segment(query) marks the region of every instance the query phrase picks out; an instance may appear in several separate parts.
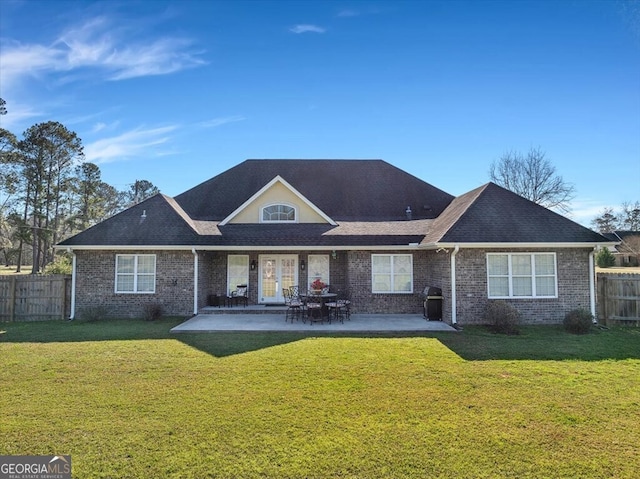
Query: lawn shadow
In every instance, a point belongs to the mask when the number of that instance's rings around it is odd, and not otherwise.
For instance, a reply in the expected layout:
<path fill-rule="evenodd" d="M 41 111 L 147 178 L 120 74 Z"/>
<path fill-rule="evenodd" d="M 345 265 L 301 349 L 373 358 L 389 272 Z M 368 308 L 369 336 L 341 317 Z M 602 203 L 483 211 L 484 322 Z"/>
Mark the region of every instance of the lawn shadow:
<path fill-rule="evenodd" d="M 360 332 L 242 332 L 170 333 L 171 328 L 183 322 L 185 318 L 163 318 L 156 321 L 148 321 L 125 319 L 88 322 L 76 321 L 58 321 L 10 323 L 0 323 L 0 343 L 36 343 L 167 339 L 180 342 L 215 357 L 223 357 L 255 351 L 314 337 L 355 338 L 386 338 L 421 337 L 438 339 L 440 343 L 461 358 L 468 361 L 505 360 L 578 360 L 587 361 L 640 359 L 640 328 L 622 327 L 605 330 L 595 328 L 587 335 L 568 334 L 559 326 L 528 326 L 521 328 L 521 334 L 514 336 L 494 334 L 479 326 L 467 327 L 460 333 L 424 332 L 386 332 L 382 333 Z"/>
<path fill-rule="evenodd" d="M 324 332 L 320 331 L 298 332 L 262 332 L 240 331 L 236 332 L 216 332 L 182 333 L 172 336 L 183 343 L 215 357 L 223 357 L 250 352 L 294 342 L 310 338 L 342 338 L 365 339 L 389 339 L 421 337 L 434 339 L 434 335 L 429 333 L 401 332 Z"/>
<path fill-rule="evenodd" d="M 224 332 L 170 333 L 171 329 L 186 319 L 179 317 L 167 317 L 154 321 L 145 321 L 138 319 L 113 319 L 93 321 L 63 320 L 32 322 L 10 322 L 0 323 L 0 343 L 60 343 L 106 341 L 167 340 L 180 342 L 215 357 L 222 357 L 245 353 L 293 342 L 312 337 L 399 337 L 398 335 L 388 334 L 375 335 L 369 334 L 332 333 L 319 331 L 299 332 Z"/>

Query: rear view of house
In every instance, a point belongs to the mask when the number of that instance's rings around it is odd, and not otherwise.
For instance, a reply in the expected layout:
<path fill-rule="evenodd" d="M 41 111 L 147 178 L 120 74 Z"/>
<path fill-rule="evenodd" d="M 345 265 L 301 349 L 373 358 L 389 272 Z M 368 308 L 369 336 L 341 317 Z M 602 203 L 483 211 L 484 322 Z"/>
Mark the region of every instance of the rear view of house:
<path fill-rule="evenodd" d="M 422 311 L 422 292 L 430 286 L 443 290 L 443 319 L 450 323 L 479 323 L 488 300 L 501 298 L 512 303 L 528 321 L 559 321 L 568 310 L 581 307 L 595 311 L 595 297 L 593 256 L 595 247 L 612 244 L 606 238 L 490 182 L 457 198 L 383 161 L 379 160 L 248 160 L 173 198 L 159 194 L 57 245 L 74 254 L 72 317 L 84 308 L 99 305 L 120 316 L 140 316 L 145 304 L 160 303 L 168 315 L 195 315 L 211 296 L 227 296 L 240 285 L 246 286 L 249 304 L 278 304 L 284 301 L 283 290 L 295 285 L 305 291 L 318 278 L 334 290 L 350 296 L 353 312 L 382 313 L 416 313 Z"/>

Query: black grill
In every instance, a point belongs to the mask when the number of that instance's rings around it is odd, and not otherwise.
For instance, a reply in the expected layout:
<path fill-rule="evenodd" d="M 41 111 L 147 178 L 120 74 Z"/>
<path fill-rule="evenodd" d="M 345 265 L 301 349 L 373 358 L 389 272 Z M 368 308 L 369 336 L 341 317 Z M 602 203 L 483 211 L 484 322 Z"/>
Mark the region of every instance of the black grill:
<path fill-rule="evenodd" d="M 423 291 L 424 303 L 423 307 L 424 309 L 424 316 L 427 320 L 434 321 L 442 321 L 442 305 L 443 297 L 441 288 L 431 286 L 427 286 Z"/>

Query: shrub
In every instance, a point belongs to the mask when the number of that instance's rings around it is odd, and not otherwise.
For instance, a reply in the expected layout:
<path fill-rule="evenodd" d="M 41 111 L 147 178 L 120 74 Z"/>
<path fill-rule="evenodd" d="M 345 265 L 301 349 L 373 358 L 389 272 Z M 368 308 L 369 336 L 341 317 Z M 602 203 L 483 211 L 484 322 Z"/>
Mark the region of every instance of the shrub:
<path fill-rule="evenodd" d="M 484 321 L 494 333 L 513 335 L 519 334 L 518 326 L 520 319 L 520 313 L 511 305 L 504 301 L 489 301 L 485 309 L 484 316 Z"/>
<path fill-rule="evenodd" d="M 159 303 L 152 303 L 146 304 L 143 308 L 143 317 L 145 321 L 154 321 L 161 318 L 163 312 L 162 307 Z"/>
<path fill-rule="evenodd" d="M 107 307 L 99 305 L 97 306 L 93 306 L 82 308 L 79 312 L 78 317 L 81 321 L 85 321 L 89 322 L 107 319 L 109 315 L 109 311 Z"/>
<path fill-rule="evenodd" d="M 55 258 L 53 262 L 49 263 L 43 270 L 43 274 L 47 275 L 60 274 L 68 275 L 72 274 L 72 265 L 70 257 L 65 255 L 60 255 Z"/>
<path fill-rule="evenodd" d="M 605 248 L 600 249 L 596 255 L 596 263 L 598 267 L 604 268 L 611 267 L 615 265 L 615 257 L 608 248 L 604 247 Z"/>
<path fill-rule="evenodd" d="M 565 330 L 574 334 L 584 334 L 588 333 L 593 323 L 593 316 L 590 311 L 583 309 L 574 309 L 566 314 L 564 318 L 563 323 Z"/>

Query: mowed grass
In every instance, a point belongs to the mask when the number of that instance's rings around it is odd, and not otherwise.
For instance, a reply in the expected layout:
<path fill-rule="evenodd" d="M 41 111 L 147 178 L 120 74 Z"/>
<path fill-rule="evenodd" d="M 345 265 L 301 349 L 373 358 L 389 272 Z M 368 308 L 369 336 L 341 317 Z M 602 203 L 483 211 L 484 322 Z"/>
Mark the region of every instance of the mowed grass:
<path fill-rule="evenodd" d="M 421 336 L 312 336 L 288 333 L 168 334 L 176 318 L 150 323 L 139 321 L 0 323 L 0 454 L 72 454 L 73 478 L 497 478 L 636 478 L 640 469 L 640 329 L 596 330 L 587 336 L 572 336 L 555 327 L 527 327 L 520 336 L 509 337 L 490 334 L 481 328 L 467 328 L 464 332 Z"/>

